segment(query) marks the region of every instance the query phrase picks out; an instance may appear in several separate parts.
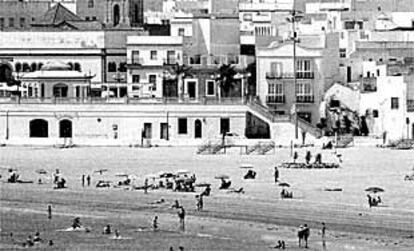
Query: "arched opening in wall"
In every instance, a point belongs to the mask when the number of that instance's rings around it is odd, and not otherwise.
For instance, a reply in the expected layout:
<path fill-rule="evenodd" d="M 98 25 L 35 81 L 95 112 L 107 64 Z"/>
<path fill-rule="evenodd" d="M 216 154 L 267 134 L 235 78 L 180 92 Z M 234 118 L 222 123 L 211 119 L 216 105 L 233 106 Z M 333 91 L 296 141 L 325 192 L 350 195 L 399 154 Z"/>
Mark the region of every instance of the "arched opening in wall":
<path fill-rule="evenodd" d="M 75 63 L 74 65 L 74 69 L 75 71 L 79 71 L 80 72 L 81 71 L 81 67 L 79 63 Z"/>
<path fill-rule="evenodd" d="M 72 122 L 70 120 L 66 119 L 59 121 L 59 137 L 62 138 L 71 138 L 72 136 Z"/>
<path fill-rule="evenodd" d="M 198 118 L 195 122 L 194 127 L 195 132 L 194 133 L 195 136 L 193 137 L 198 138 L 202 138 L 202 123 Z"/>
<path fill-rule="evenodd" d="M 117 5 L 114 5 L 113 10 L 113 25 L 116 26 L 119 24 L 120 20 L 120 10 L 119 5 L 115 4 Z"/>
<path fill-rule="evenodd" d="M 70 62 L 68 63 L 69 67 L 69 70 L 74 70 L 74 66 L 72 62 Z"/>
<path fill-rule="evenodd" d="M 54 97 L 58 97 L 62 98 L 63 97 L 67 97 L 68 93 L 68 87 L 67 85 L 62 83 L 58 83 L 53 86 L 53 95 Z"/>
<path fill-rule="evenodd" d="M 34 119 L 36 120 L 31 120 L 29 124 L 29 134 L 30 138 L 47 138 L 48 136 L 48 123 L 46 120 L 40 119 Z"/>
<path fill-rule="evenodd" d="M 22 70 L 22 64 L 20 62 L 16 62 L 18 63 L 15 63 L 15 71 L 17 72 L 21 72 Z"/>
<path fill-rule="evenodd" d="M 30 67 L 28 63 L 23 63 L 23 72 L 30 72 Z"/>
<path fill-rule="evenodd" d="M 43 65 L 43 63 L 38 63 L 38 68 L 36 69 L 40 70 L 41 70 L 41 69 Z"/>
<path fill-rule="evenodd" d="M 12 78 L 12 69 L 9 65 L 5 64 L 0 64 L 0 82 L 9 82 Z"/>
<path fill-rule="evenodd" d="M 30 67 L 30 71 L 33 72 L 37 70 L 37 64 L 36 63 L 32 63 Z"/>

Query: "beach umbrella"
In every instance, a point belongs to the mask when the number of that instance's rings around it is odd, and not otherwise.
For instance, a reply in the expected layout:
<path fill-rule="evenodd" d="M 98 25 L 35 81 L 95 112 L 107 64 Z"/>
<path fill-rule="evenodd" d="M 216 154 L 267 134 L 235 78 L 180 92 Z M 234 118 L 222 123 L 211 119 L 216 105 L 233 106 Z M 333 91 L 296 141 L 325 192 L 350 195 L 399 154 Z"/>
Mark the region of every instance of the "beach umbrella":
<path fill-rule="evenodd" d="M 107 169 L 102 169 L 94 171 L 94 173 L 100 173 L 102 176 L 103 172 L 107 172 L 109 170 Z"/>
<path fill-rule="evenodd" d="M 208 187 L 212 185 L 210 183 L 202 182 L 200 183 L 198 183 L 194 186 L 199 187 Z"/>
<path fill-rule="evenodd" d="M 252 169 L 255 167 L 251 164 L 243 164 L 239 167 L 242 169 Z"/>
<path fill-rule="evenodd" d="M 214 177 L 216 178 L 214 179 L 227 179 L 231 178 L 227 175 L 219 175 Z"/>
<path fill-rule="evenodd" d="M 191 173 L 187 170 L 183 169 L 179 170 L 178 171 L 177 169 L 176 174 L 186 174 Z"/>
<path fill-rule="evenodd" d="M 47 173 L 48 172 L 44 169 L 37 169 L 35 172 L 39 174 L 41 174 L 46 175 Z"/>
<path fill-rule="evenodd" d="M 175 176 L 174 174 L 170 172 L 166 172 L 162 171 L 163 172 L 159 172 L 157 175 L 161 178 L 170 178 Z"/>
<path fill-rule="evenodd" d="M 128 177 L 129 175 L 130 174 L 122 173 L 118 173 L 114 175 L 117 177 Z"/>
<path fill-rule="evenodd" d="M 385 190 L 379 187 L 370 187 L 364 190 L 367 192 L 371 192 L 375 193 L 380 192 L 385 192 Z"/>
<path fill-rule="evenodd" d="M 283 187 L 290 187 L 290 184 L 289 184 L 285 182 L 281 182 L 283 183 L 279 183 L 278 186 Z"/>

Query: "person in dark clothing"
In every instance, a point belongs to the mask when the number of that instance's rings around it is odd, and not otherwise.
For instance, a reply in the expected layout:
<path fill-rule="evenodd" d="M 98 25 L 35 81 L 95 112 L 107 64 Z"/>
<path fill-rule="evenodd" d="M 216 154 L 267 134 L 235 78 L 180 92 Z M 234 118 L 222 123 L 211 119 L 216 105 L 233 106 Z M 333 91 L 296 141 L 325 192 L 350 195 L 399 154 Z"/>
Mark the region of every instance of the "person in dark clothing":
<path fill-rule="evenodd" d="M 181 230 L 184 231 L 185 231 L 185 211 L 184 207 L 180 207 L 178 214 L 180 225 Z"/>
<path fill-rule="evenodd" d="M 298 158 L 298 153 L 295 151 L 293 155 L 293 163 L 296 163 L 296 161 Z"/>
<path fill-rule="evenodd" d="M 309 164 L 312 156 L 310 151 L 307 151 L 306 154 L 305 158 L 306 164 Z"/>
<path fill-rule="evenodd" d="M 322 164 L 322 154 L 320 153 L 318 153 L 315 158 L 315 164 Z"/>
<path fill-rule="evenodd" d="M 279 171 L 277 167 L 275 167 L 274 175 L 275 183 L 279 182 L 278 181 L 279 175 Z"/>
<path fill-rule="evenodd" d="M 86 186 L 85 185 L 85 176 L 83 173 L 82 178 L 82 187 Z"/>
<path fill-rule="evenodd" d="M 369 131 L 366 120 L 365 116 L 361 116 L 361 120 L 360 131 L 362 135 L 363 136 L 367 136 L 369 135 Z"/>
<path fill-rule="evenodd" d="M 91 178 L 89 174 L 86 179 L 87 179 L 87 185 L 90 186 L 91 182 Z"/>

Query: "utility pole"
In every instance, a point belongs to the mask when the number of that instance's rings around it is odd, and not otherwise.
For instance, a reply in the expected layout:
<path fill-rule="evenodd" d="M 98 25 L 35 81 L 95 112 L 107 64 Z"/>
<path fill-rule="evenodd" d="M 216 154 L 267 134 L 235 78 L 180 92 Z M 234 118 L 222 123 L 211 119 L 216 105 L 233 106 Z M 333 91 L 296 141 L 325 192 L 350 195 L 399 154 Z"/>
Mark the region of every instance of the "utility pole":
<path fill-rule="evenodd" d="M 298 118 L 297 97 L 296 92 L 297 78 L 296 73 L 297 69 L 296 60 L 296 45 L 299 41 L 297 37 L 296 27 L 295 23 L 301 18 L 303 17 L 303 15 L 295 10 L 293 10 L 292 9 L 291 16 L 287 18 L 287 21 L 292 23 L 292 27 L 293 37 L 291 38 L 293 41 L 293 80 L 295 91 L 295 100 L 292 106 L 294 106 L 294 110 L 295 122 L 295 138 L 298 139 Z"/>

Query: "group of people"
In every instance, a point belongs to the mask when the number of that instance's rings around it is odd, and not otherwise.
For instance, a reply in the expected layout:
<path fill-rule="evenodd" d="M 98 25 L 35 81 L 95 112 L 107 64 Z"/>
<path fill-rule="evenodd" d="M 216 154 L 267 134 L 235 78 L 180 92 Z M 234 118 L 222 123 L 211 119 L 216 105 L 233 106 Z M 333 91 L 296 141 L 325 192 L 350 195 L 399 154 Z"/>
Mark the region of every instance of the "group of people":
<path fill-rule="evenodd" d="M 367 194 L 367 196 L 369 207 L 378 206 L 378 204 L 382 203 L 381 197 L 378 195 L 374 193 L 375 194 Z"/>
<path fill-rule="evenodd" d="M 57 186 L 54 188 L 59 189 L 61 189 L 67 187 L 65 186 L 66 184 L 66 180 L 61 174 L 59 169 L 56 169 L 54 173 L 53 174 L 53 183 Z"/>

